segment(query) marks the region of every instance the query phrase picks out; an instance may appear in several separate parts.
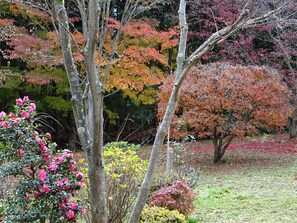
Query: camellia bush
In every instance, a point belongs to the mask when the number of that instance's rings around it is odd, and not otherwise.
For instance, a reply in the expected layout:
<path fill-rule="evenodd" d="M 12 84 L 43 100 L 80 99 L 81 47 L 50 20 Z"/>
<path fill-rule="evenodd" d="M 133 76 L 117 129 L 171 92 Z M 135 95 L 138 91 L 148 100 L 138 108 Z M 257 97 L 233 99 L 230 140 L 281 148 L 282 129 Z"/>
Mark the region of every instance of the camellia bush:
<path fill-rule="evenodd" d="M 170 135 L 176 139 L 180 139 L 188 135 L 194 135 L 200 138 L 212 138 L 215 149 L 214 152 L 214 162 L 219 162 L 225 153 L 226 149 L 235 137 L 242 138 L 246 136 L 254 135 L 263 130 L 270 131 L 279 131 L 285 129 L 289 117 L 292 113 L 292 107 L 289 102 L 291 96 L 287 86 L 282 81 L 281 76 L 277 74 L 274 70 L 264 67 L 232 65 L 224 63 L 213 63 L 211 64 L 192 68 L 186 78 L 182 87 L 178 105 L 172 122 Z M 161 89 L 159 96 L 160 100 L 158 106 L 158 118 L 163 117 L 174 81 L 173 75 L 167 77 L 165 82 Z"/>
<path fill-rule="evenodd" d="M 78 171 L 72 153 L 66 150 L 58 154 L 54 154 L 56 144 L 51 141 L 51 136 L 49 133 L 43 134 L 39 134 L 36 130 L 39 125 L 35 123 L 36 117 L 36 105 L 25 96 L 23 99 L 16 99 L 15 113 L 10 113 L 0 112 L 0 159 L 3 163 L 0 168 L 0 177 L 14 176 L 18 181 L 14 190 L 13 196 L 8 199 L 4 204 L 4 208 L 1 221 L 9 223 L 26 222 L 53 222 L 57 223 L 61 222 L 76 222 L 79 214 L 86 212 L 79 200 L 75 198 L 75 194 L 82 187 L 85 180 L 83 173 Z"/>

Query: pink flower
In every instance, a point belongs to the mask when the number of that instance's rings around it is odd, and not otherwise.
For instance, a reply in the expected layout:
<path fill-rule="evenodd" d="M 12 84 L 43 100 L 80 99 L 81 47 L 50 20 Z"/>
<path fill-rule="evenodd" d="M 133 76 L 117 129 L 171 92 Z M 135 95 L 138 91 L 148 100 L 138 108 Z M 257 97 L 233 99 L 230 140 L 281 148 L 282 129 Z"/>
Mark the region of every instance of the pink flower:
<path fill-rule="evenodd" d="M 86 214 L 87 210 L 84 208 L 82 208 L 81 211 L 82 214 Z"/>
<path fill-rule="evenodd" d="M 30 118 L 30 114 L 29 113 L 22 110 L 21 112 L 20 110 L 20 114 L 23 118 L 27 119 Z"/>
<path fill-rule="evenodd" d="M 53 163 L 49 165 L 48 169 L 51 171 L 55 171 L 57 169 L 57 165 Z"/>
<path fill-rule="evenodd" d="M 9 117 L 14 119 L 15 117 L 16 119 L 16 115 L 14 113 L 10 112 L 9 115 Z"/>
<path fill-rule="evenodd" d="M 45 173 L 47 172 L 43 169 L 39 171 L 38 174 L 38 178 L 42 181 L 44 181 L 46 178 L 47 173 Z"/>
<path fill-rule="evenodd" d="M 68 178 L 64 177 L 66 178 L 63 178 L 64 183 L 68 183 Z"/>
<path fill-rule="evenodd" d="M 51 139 L 51 134 L 50 133 L 46 133 L 46 137 L 49 139 Z"/>
<path fill-rule="evenodd" d="M 48 153 L 44 153 L 46 154 L 42 154 L 42 160 L 47 160 L 51 158 L 51 155 Z"/>
<path fill-rule="evenodd" d="M 38 139 L 38 144 L 41 148 L 45 146 L 44 141 L 43 143 L 42 139 Z M 38 134 L 37 131 L 36 133 Z"/>
<path fill-rule="evenodd" d="M 76 184 L 81 188 L 83 186 L 83 182 L 80 181 Z"/>
<path fill-rule="evenodd" d="M 64 184 L 63 181 L 57 181 L 56 184 L 59 185 L 57 186 L 61 188 L 63 185 Z"/>
<path fill-rule="evenodd" d="M 20 156 L 23 157 L 24 155 L 24 151 L 25 150 L 21 149 L 19 151 Z"/>
<path fill-rule="evenodd" d="M 39 197 L 40 193 L 38 192 L 37 191 L 34 195 L 34 198 L 37 199 Z"/>
<path fill-rule="evenodd" d="M 47 186 L 43 186 L 41 189 L 43 192 L 48 193 L 52 190 Z"/>
<path fill-rule="evenodd" d="M 26 193 L 25 200 L 28 201 L 30 200 L 30 196 L 27 194 Z"/>
<path fill-rule="evenodd" d="M 29 97 L 28 96 L 24 96 L 23 99 L 24 103 L 25 102 L 29 101 Z"/>
<path fill-rule="evenodd" d="M 64 202 L 61 202 L 60 206 L 60 210 L 65 211 L 66 210 L 66 206 Z"/>
<path fill-rule="evenodd" d="M 29 111 L 31 112 L 35 111 L 36 107 L 35 103 L 30 103 L 29 106 Z"/>
<path fill-rule="evenodd" d="M 60 163 L 64 161 L 65 160 L 61 157 L 59 156 L 55 158 L 54 161 L 56 163 Z"/>
<path fill-rule="evenodd" d="M 69 172 L 73 172 L 76 168 L 76 167 L 77 166 L 73 165 L 69 168 Z"/>
<path fill-rule="evenodd" d="M 76 175 L 77 178 L 84 178 L 84 174 L 82 172 L 78 172 Z"/>
<path fill-rule="evenodd" d="M 69 206 L 71 210 L 76 210 L 77 208 L 77 203 L 75 202 L 71 202 Z"/>
<path fill-rule="evenodd" d="M 0 125 L 4 128 L 7 128 L 8 126 L 8 122 L 4 121 L 0 121 Z"/>
<path fill-rule="evenodd" d="M 72 158 L 73 157 L 73 153 L 64 152 L 63 155 L 64 157 L 68 158 Z"/>
<path fill-rule="evenodd" d="M 23 100 L 21 98 L 17 98 L 19 99 L 16 99 L 16 103 L 18 106 L 22 106 L 23 104 Z"/>
<path fill-rule="evenodd" d="M 6 117 L 6 113 L 3 111 L 1 112 L 0 113 L 0 119 L 2 119 L 2 120 Z"/>
<path fill-rule="evenodd" d="M 75 215 L 73 211 L 72 210 L 68 210 L 66 213 L 66 216 L 70 219 L 74 218 Z"/>
<path fill-rule="evenodd" d="M 68 185 L 67 183 L 66 188 L 68 191 L 71 187 L 71 185 L 69 184 Z"/>
<path fill-rule="evenodd" d="M 41 149 L 42 153 L 47 153 L 48 151 L 48 147 L 44 146 L 42 146 Z"/>

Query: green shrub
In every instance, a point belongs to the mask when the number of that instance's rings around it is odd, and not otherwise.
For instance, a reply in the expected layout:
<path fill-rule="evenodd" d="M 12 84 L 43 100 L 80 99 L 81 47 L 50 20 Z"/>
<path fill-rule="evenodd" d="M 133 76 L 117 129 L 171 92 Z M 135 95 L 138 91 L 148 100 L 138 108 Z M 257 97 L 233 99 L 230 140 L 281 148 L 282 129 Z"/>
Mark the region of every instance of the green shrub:
<path fill-rule="evenodd" d="M 106 170 L 107 192 L 108 197 L 109 217 L 108 222 L 113 223 L 119 223 L 124 222 L 135 200 L 140 186 L 145 174 L 146 169 L 148 162 L 140 159 L 138 155 L 134 151 L 130 150 L 123 151 L 122 149 L 114 147 L 115 148 L 110 147 L 104 150 L 104 155 L 106 166 L 105 165 Z"/>
<path fill-rule="evenodd" d="M 136 151 L 134 152 L 138 151 L 139 147 L 139 145 L 134 144 L 130 144 L 126 141 L 122 141 L 118 142 L 112 142 L 108 143 L 104 146 L 106 149 L 117 148 L 121 149 L 123 151 L 131 150 L 132 151 Z"/>
<path fill-rule="evenodd" d="M 103 155 L 105 160 L 106 180 L 107 188 L 108 206 L 109 212 L 108 219 L 108 223 L 121 223 L 126 221 L 131 210 L 132 206 L 135 201 L 148 164 L 148 162 L 141 160 L 134 150 L 133 152 L 126 143 L 120 144 L 125 145 L 125 149 L 116 147 L 116 143 L 109 143 L 105 148 Z M 89 198 L 88 195 L 88 191 L 82 191 L 85 193 L 80 195 L 83 196 L 84 201 L 88 202 Z M 84 164 L 80 169 L 82 172 L 87 173 L 87 165 Z M 88 185 L 88 178 L 85 184 Z M 86 218 L 84 222 L 88 222 Z"/>
<path fill-rule="evenodd" d="M 143 210 L 139 223 L 185 223 L 187 222 L 185 216 L 181 214 L 177 211 L 171 211 L 167 209 L 159 207 L 150 207 L 152 208 L 147 208 Z"/>

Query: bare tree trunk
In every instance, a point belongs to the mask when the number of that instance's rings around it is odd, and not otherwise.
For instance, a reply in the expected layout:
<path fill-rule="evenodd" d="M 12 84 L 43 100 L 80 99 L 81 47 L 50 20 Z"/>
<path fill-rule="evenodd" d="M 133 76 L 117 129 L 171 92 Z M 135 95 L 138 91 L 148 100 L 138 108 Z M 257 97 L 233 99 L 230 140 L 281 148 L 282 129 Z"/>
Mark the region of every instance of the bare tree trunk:
<path fill-rule="evenodd" d="M 297 109 L 295 109 L 292 115 L 293 116 L 289 118 L 289 122 L 288 124 L 290 136 L 292 138 L 296 138 L 297 136 Z"/>
<path fill-rule="evenodd" d="M 250 27 L 260 24 L 280 9 L 279 8 L 273 11 L 267 13 L 260 17 L 253 19 L 250 18 L 249 10 L 244 9 L 236 21 L 232 24 L 216 32 L 212 35 L 190 56 L 186 60 L 186 45 L 188 28 L 187 26 L 185 13 L 186 5 L 185 0 L 180 0 L 179 11 L 179 18 L 181 31 L 180 36 L 179 49 L 178 51 L 176 76 L 174 86 L 162 121 L 157 130 L 157 131 L 150 158 L 148 169 L 137 199 L 130 216 L 129 223 L 138 223 L 147 198 L 149 194 L 151 185 L 159 156 L 159 151 L 162 145 L 172 118 L 174 114 L 181 85 L 187 73 L 189 72 L 190 68 L 200 61 L 200 59 L 218 43 L 224 40 L 241 28 Z M 225 146 L 225 150 L 230 143 L 231 140 Z M 224 149 L 223 153 L 225 153 Z"/>

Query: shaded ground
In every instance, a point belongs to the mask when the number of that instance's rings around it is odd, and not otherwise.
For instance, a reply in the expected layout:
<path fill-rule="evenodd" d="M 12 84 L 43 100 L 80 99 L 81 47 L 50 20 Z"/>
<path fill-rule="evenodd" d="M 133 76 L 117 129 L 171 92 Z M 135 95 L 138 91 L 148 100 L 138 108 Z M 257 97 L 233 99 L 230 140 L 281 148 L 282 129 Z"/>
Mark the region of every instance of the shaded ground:
<path fill-rule="evenodd" d="M 297 156 L 297 139 L 290 139 L 287 134 L 280 134 L 278 135 L 264 135 L 259 137 L 247 138 L 242 141 L 234 141 L 227 150 L 225 156 L 222 158 L 227 162 L 215 164 L 213 162 L 213 146 L 210 141 L 192 142 L 194 143 L 183 144 L 183 148 L 179 149 L 175 161 L 179 164 L 185 162 L 189 163 L 194 166 L 201 169 L 205 174 L 213 173 L 214 174 L 228 173 L 242 171 L 253 169 L 275 167 L 277 166 L 282 167 L 290 166 L 295 160 Z M 150 154 L 151 146 L 141 147 L 139 155 L 146 160 Z M 160 167 L 164 167 L 166 160 L 166 146 L 164 146 L 162 152 L 159 164 Z"/>

